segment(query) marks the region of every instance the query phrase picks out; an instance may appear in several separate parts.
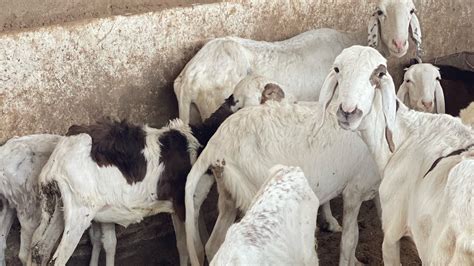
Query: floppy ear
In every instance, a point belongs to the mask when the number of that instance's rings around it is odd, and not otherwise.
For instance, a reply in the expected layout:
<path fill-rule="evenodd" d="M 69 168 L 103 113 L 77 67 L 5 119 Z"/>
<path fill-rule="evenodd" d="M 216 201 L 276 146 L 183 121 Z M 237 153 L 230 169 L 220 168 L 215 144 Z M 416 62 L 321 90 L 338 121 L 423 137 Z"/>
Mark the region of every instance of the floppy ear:
<path fill-rule="evenodd" d="M 331 101 L 335 91 L 337 84 L 336 72 L 332 69 L 329 74 L 327 76 L 324 82 L 320 91 L 319 100 L 320 103 L 325 110 L 328 106 L 330 101 Z"/>
<path fill-rule="evenodd" d="M 445 104 L 444 93 L 441 85 L 439 80 L 438 80 L 436 85 L 435 92 L 436 110 L 437 113 L 445 113 Z"/>
<path fill-rule="evenodd" d="M 379 21 L 378 16 L 376 11 L 371 17 L 369 21 L 368 28 L 368 46 L 375 48 L 378 46 L 379 38 Z"/>
<path fill-rule="evenodd" d="M 392 77 L 387 73 L 380 80 L 380 88 L 382 95 L 382 100 L 383 112 L 385 117 L 386 123 L 385 135 L 390 151 L 393 153 L 395 149 L 395 145 L 393 141 L 393 137 L 392 133 L 394 129 L 395 125 L 396 115 L 396 101 L 395 88 Z"/>
<path fill-rule="evenodd" d="M 397 93 L 398 100 L 399 98 L 405 105 L 409 105 L 409 98 L 408 87 L 405 82 L 403 82 L 400 87 Z"/>
<path fill-rule="evenodd" d="M 336 72 L 332 69 L 329 74 L 327 76 L 324 82 L 320 91 L 319 99 L 319 103 L 322 105 L 323 111 L 320 123 L 317 128 L 313 129 L 315 133 L 317 133 L 324 123 L 326 110 L 329 105 L 329 104 L 333 97 L 336 88 L 338 83 L 336 76 Z"/>
<path fill-rule="evenodd" d="M 285 99 L 285 94 L 281 87 L 276 84 L 272 83 L 267 83 L 269 84 L 266 84 L 262 93 L 262 95 L 260 103 L 262 104 L 269 100 L 272 100 L 280 102 L 284 97 Z"/>
<path fill-rule="evenodd" d="M 416 45 L 416 54 L 417 58 L 420 62 L 421 64 L 422 46 L 421 48 L 422 42 L 422 37 L 420 24 L 416 14 L 412 14 L 412 17 L 410 21 L 411 33 L 412 33 L 411 36 L 414 41 Z"/>

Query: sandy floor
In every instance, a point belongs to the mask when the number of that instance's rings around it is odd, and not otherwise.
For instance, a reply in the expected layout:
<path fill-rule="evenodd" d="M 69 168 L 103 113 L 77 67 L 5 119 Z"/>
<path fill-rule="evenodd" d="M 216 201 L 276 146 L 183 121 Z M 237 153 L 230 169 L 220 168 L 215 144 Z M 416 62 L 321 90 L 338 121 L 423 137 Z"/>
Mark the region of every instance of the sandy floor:
<path fill-rule="evenodd" d="M 178 265 L 179 261 L 170 219 L 167 215 L 160 215 L 144 220 L 141 224 L 133 225 L 126 229 L 117 227 L 118 242 L 116 260 L 116 265 Z M 375 206 L 371 200 L 363 204 L 358 218 L 360 237 L 356 253 L 357 258 L 362 262 L 369 265 L 382 265 L 381 247 L 383 236 Z M 339 257 L 339 245 L 341 233 L 332 233 L 321 230 L 318 235 L 318 254 L 321 265 L 337 265 Z M 88 265 L 91 247 L 86 236 L 84 236 L 79 246 L 76 250 L 68 265 Z M 19 244 L 18 229 L 18 223 L 10 235 L 8 243 L 7 265 L 21 265 L 16 257 Z M 408 241 L 402 241 L 401 257 L 403 265 L 421 265 L 413 245 Z M 216 202 L 216 193 L 213 193 L 204 208 L 209 226 L 213 223 L 213 219 L 217 212 L 212 207 L 212 202 Z M 342 223 L 342 202 L 340 198 L 331 202 L 334 215 Z M 101 265 L 105 265 L 102 257 Z"/>

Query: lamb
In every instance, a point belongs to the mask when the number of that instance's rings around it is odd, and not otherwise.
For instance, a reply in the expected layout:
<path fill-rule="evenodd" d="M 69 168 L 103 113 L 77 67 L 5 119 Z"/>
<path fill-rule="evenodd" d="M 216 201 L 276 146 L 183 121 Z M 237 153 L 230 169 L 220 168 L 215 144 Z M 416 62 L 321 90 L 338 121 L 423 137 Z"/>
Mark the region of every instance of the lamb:
<path fill-rule="evenodd" d="M 426 64 L 412 64 L 407 70 L 404 76 L 404 81 L 399 90 L 397 95 L 407 106 L 416 110 L 434 113 L 447 113 L 453 116 L 458 116 L 460 111 L 468 106 L 474 99 L 474 72 L 447 65 L 434 65 Z M 437 103 L 434 106 L 433 102 Z"/>
<path fill-rule="evenodd" d="M 318 199 L 310 187 L 302 170 L 298 167 L 291 167 L 280 165 L 275 165 L 270 169 L 268 178 L 253 200 L 249 209 L 240 222 L 231 226 L 228 231 L 223 244 L 210 264 L 211 266 L 230 265 L 318 265 L 318 260 L 315 248 L 315 239 L 314 234 L 316 227 L 316 219 L 319 203 Z M 213 165 L 213 170 L 217 167 L 222 170 L 222 165 Z"/>
<path fill-rule="evenodd" d="M 462 110 L 461 110 L 459 115 L 461 119 L 464 124 L 469 125 L 474 128 L 474 102 L 472 102 L 469 106 Z"/>
<path fill-rule="evenodd" d="M 340 265 L 356 264 L 355 251 L 358 239 L 357 215 L 362 201 L 372 199 L 376 193 L 380 179 L 377 168 L 364 143 L 355 134 L 339 129 L 335 121 L 326 123 L 321 130 L 317 131 L 324 111 L 318 103 L 294 104 L 283 102 L 270 101 L 263 105 L 247 107 L 240 110 L 224 121 L 194 164 L 187 178 L 185 195 L 186 217 L 186 230 L 188 250 L 193 265 L 203 264 L 204 254 L 200 238 L 195 229 L 200 207 L 214 181 L 212 177 L 203 174 L 219 160 L 225 160 L 221 181 L 217 182 L 219 195 L 218 203 L 219 215 L 210 238 L 206 245 L 206 255 L 210 262 L 221 244 L 229 226 L 234 222 L 238 209 L 244 213 L 248 210 L 252 199 L 263 184 L 268 170 L 275 164 L 295 165 L 303 169 L 311 187 L 323 205 L 342 192 L 344 204 Z"/>
<path fill-rule="evenodd" d="M 114 223 L 124 226 L 141 221 L 145 217 L 162 212 L 171 213 L 181 265 L 187 265 L 188 258 L 185 241 L 184 226 L 184 186 L 186 176 L 202 147 L 225 118 L 231 114 L 230 107 L 234 103 L 231 97 L 208 119 L 200 126 L 189 127 L 179 120 L 171 121 L 169 125 L 157 130 L 146 126 L 136 126 L 124 121 L 120 122 L 108 120 L 89 126 L 72 126 L 69 130 L 67 136 L 60 140 L 39 176 L 42 216 L 42 220 L 33 237 L 30 263 L 45 265 L 55 242 L 63 230 L 63 236 L 53 258 L 55 265 L 64 265 L 72 254 L 83 232 L 93 220 L 102 223 L 102 233 L 112 244 L 107 250 L 107 265 L 114 265 L 115 241 Z M 64 230 L 58 210 L 63 206 L 64 210 Z M 97 235 L 97 226 L 90 236 Z"/>
<path fill-rule="evenodd" d="M 474 265 L 474 131 L 450 115 L 422 113 L 409 109 L 396 98 L 393 80 L 386 69 L 386 59 L 377 51 L 371 47 L 354 46 L 344 50 L 336 59 L 321 91 L 321 106 L 326 106 L 332 99 L 336 86 L 339 92 L 338 98 L 331 103 L 339 106 L 336 116 L 341 128 L 352 131 L 359 131 L 361 137 L 367 145 L 382 174 L 382 180 L 379 191 L 382 208 L 382 223 L 384 234 L 382 250 L 385 265 L 400 265 L 400 238 L 406 235 L 412 237 L 423 265 Z"/>
<path fill-rule="evenodd" d="M 198 121 L 190 121 L 191 107 L 196 107 L 202 120 L 208 118 L 232 92 L 236 84 L 249 74 L 261 75 L 276 81 L 285 87 L 291 85 L 291 91 L 285 91 L 295 96 L 298 100 L 313 101 L 318 99 L 319 91 L 334 59 L 343 49 L 355 44 L 368 44 L 379 49 L 388 55 L 403 57 L 407 52 L 409 45 L 408 41 L 410 28 L 415 42 L 418 57 L 421 50 L 421 32 L 419 22 L 415 12 L 415 7 L 412 0 L 379 0 L 376 11 L 372 14 L 367 30 L 355 33 L 347 33 L 325 28 L 308 31 L 287 40 L 276 42 L 269 42 L 257 41 L 235 37 L 216 38 L 208 42 L 187 64 L 174 82 L 174 90 L 179 104 L 179 117 L 186 123 L 190 122 L 194 124 Z"/>

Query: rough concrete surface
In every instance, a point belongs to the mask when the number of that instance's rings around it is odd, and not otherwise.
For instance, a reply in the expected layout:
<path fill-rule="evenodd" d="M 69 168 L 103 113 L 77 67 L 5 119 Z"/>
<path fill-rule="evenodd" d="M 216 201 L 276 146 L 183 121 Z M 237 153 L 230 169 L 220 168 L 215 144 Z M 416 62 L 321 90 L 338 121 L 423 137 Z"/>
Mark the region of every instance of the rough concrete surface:
<path fill-rule="evenodd" d="M 269 41 L 282 40 L 312 28 L 329 27 L 347 31 L 365 30 L 368 19 L 374 8 L 374 1 L 346 0 L 233 0 L 229 1 L 143 0 L 74 0 L 70 1 L 50 0 L 0 0 L 0 69 L 0 143 L 13 136 L 35 133 L 63 133 L 72 123 L 89 123 L 105 115 L 161 126 L 177 113 L 176 102 L 171 83 L 187 62 L 209 38 L 231 35 Z M 416 4 L 422 28 L 425 59 L 473 49 L 472 29 L 474 0 L 417 0 Z M 173 233 L 168 219 L 164 215 L 147 219 L 142 223 L 119 233 L 117 264 L 161 265 L 176 264 L 177 260 Z M 379 235 L 370 248 L 377 250 L 368 261 L 375 265 L 380 263 L 380 229 L 373 225 L 361 229 L 361 240 L 364 233 Z M 85 241 L 76 251 L 72 265 L 84 265 L 88 259 L 90 249 Z M 16 265 L 18 232 L 17 228 L 10 238 L 9 265 Z M 337 252 L 331 248 L 319 255 L 323 265 L 336 265 Z M 394 77 L 400 79 L 401 65 L 408 56 L 401 60 L 392 60 Z M 320 242 L 320 248 L 337 247 L 338 237 L 325 244 Z M 373 211 L 363 209 L 361 215 L 374 218 Z"/>

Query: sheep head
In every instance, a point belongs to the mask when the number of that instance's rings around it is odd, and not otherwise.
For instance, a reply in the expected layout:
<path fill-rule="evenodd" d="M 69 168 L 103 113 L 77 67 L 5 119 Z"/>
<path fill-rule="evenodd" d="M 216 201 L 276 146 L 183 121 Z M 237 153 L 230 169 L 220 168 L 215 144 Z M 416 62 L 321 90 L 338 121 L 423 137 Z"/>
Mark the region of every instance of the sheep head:
<path fill-rule="evenodd" d="M 430 64 L 425 63 L 421 64 L 415 64 L 406 69 L 404 76 L 404 81 L 400 87 L 397 96 L 402 101 L 409 107 L 418 111 L 433 113 L 445 113 L 445 109 L 444 94 L 440 83 L 441 77 L 438 68 Z"/>
<path fill-rule="evenodd" d="M 396 106 L 396 98 L 393 80 L 387 71 L 387 66 L 386 59 L 376 50 L 370 47 L 358 46 L 353 46 L 343 50 L 336 58 L 334 62 L 333 67 L 326 79 L 321 90 L 320 97 L 320 103 L 326 108 L 333 97 L 335 88 L 339 88 L 337 103 L 339 103 L 339 108 L 336 115 L 339 124 L 343 129 L 350 130 L 361 130 L 360 126 L 363 120 L 372 110 L 376 93 L 377 92 L 381 93 L 382 99 L 382 109 L 385 117 L 386 127 L 386 138 L 391 151 L 395 150 L 394 149 L 393 141 L 391 137 L 395 122 Z"/>
<path fill-rule="evenodd" d="M 294 100 L 294 96 L 286 94 L 279 84 L 264 77 L 259 75 L 250 75 L 243 79 L 236 85 L 234 89 L 233 96 L 235 103 L 231 108 L 233 112 L 248 106 L 256 106 L 264 103 L 269 100 L 281 101 L 284 100 Z"/>
<path fill-rule="evenodd" d="M 412 0 L 379 0 L 376 10 L 373 14 L 368 27 L 368 44 L 372 47 L 377 47 L 380 38 L 391 55 L 399 58 L 403 56 L 407 53 L 409 46 L 408 37 L 409 39 L 409 28 L 411 28 L 411 35 L 417 47 L 417 57 L 421 57 L 421 31 L 418 19 L 415 13 L 416 10 Z"/>

